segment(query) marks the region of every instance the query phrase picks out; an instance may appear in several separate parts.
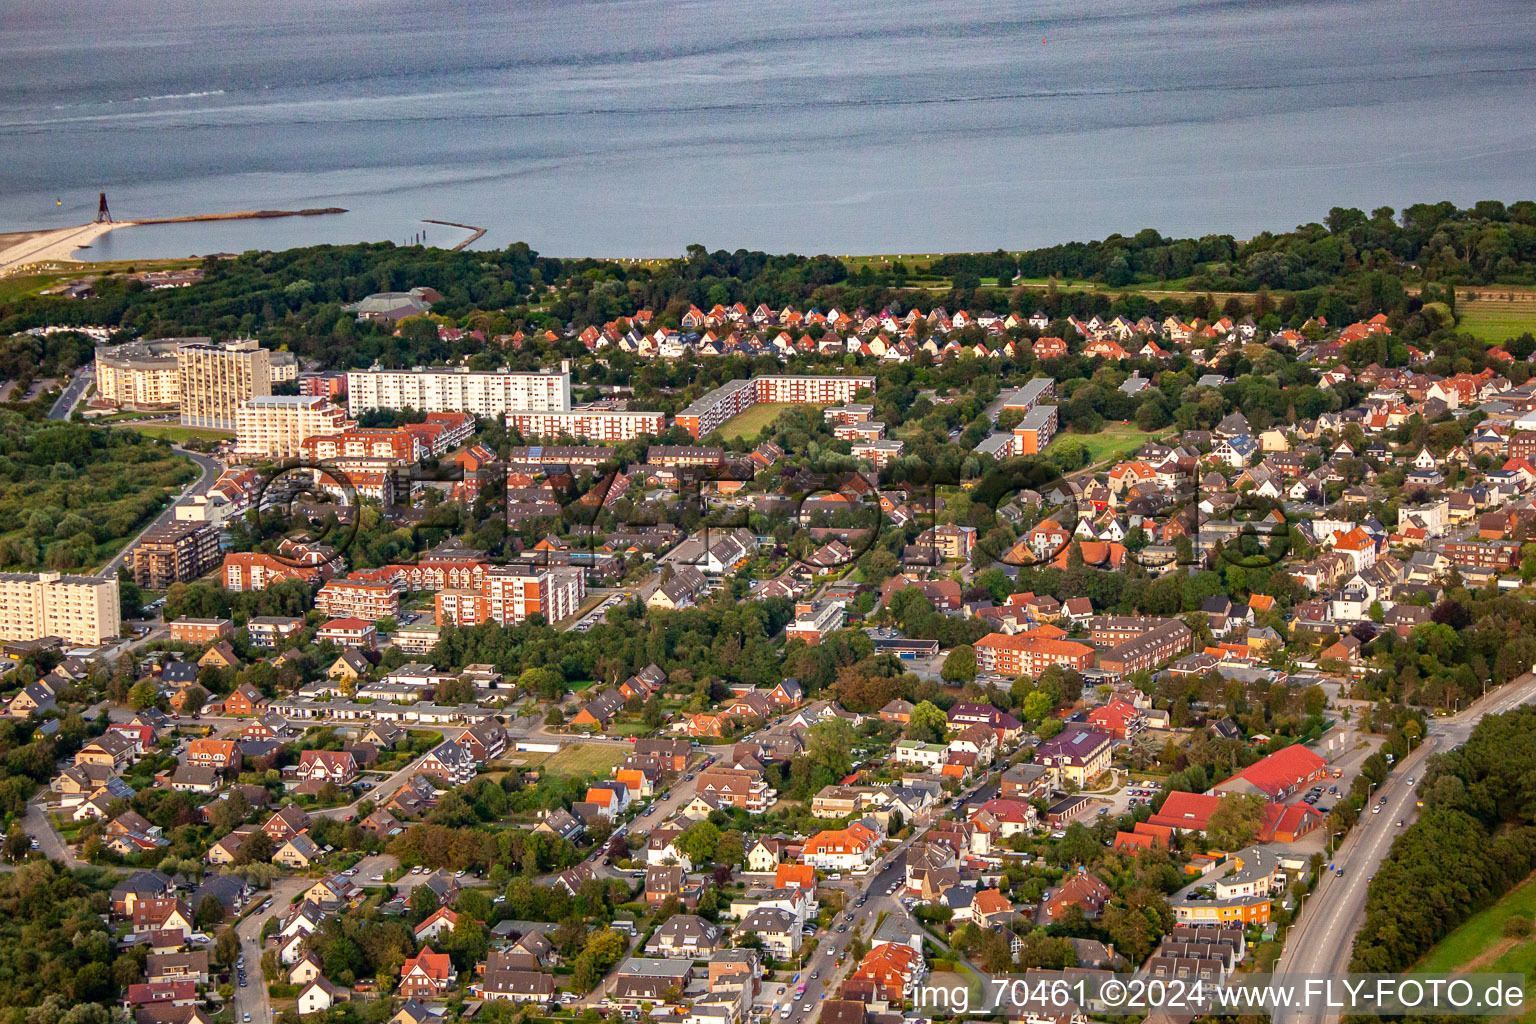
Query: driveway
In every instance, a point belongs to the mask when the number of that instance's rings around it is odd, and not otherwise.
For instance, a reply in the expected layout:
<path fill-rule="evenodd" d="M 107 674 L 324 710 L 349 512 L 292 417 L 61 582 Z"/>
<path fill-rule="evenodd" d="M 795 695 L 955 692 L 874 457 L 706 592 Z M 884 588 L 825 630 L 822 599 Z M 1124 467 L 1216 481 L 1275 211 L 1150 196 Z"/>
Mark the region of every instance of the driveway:
<path fill-rule="evenodd" d="M 39 841 L 38 851 L 49 859 L 61 861 L 71 868 L 85 867 L 86 863 L 75 856 L 74 852 L 64 841 L 54 825 L 41 796 L 28 803 L 23 821 L 24 831 Z"/>

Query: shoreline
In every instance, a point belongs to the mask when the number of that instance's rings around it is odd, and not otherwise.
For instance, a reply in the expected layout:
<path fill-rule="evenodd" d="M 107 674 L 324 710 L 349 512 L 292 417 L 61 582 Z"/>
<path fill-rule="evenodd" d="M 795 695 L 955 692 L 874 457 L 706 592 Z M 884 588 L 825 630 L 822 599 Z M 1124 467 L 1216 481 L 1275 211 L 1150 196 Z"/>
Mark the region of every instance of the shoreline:
<path fill-rule="evenodd" d="M 0 252 L 0 277 L 62 269 L 60 264 L 80 266 L 92 262 L 80 259 L 73 254 L 114 230 L 126 227 L 274 219 L 334 215 L 348 212 L 345 208 L 327 207 L 296 210 L 255 210 L 100 222 L 55 229 L 21 229 L 4 234 L 19 240 Z"/>

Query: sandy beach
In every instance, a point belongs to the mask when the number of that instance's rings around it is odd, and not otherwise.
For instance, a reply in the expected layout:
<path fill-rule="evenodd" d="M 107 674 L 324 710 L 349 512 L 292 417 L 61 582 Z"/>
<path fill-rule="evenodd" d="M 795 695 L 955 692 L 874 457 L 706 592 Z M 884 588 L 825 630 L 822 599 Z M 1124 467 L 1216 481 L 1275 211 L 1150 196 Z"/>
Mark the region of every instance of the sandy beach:
<path fill-rule="evenodd" d="M 41 265 L 56 264 L 77 264 L 82 262 L 70 256 L 74 251 L 118 227 L 128 226 L 123 223 L 92 223 L 84 225 L 34 233 L 18 232 L 8 237 L 13 238 L 20 236 L 21 240 L 0 251 L 0 277 L 33 270 L 46 269 Z"/>

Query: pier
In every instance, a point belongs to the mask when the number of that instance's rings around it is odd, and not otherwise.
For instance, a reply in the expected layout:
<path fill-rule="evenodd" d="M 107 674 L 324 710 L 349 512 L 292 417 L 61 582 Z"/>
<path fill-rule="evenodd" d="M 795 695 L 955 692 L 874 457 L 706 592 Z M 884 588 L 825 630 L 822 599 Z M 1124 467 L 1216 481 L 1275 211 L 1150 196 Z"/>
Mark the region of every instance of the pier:
<path fill-rule="evenodd" d="M 472 232 L 470 236 L 457 244 L 451 247 L 450 251 L 459 251 L 465 249 L 487 233 L 486 228 L 434 219 L 423 219 L 423 223 L 428 223 L 458 228 Z"/>
<path fill-rule="evenodd" d="M 89 224 L 38 232 L 0 252 L 0 277 L 58 268 L 58 264 L 78 264 L 82 262 L 71 255 L 75 250 L 90 245 L 94 240 L 115 229 L 140 225 L 157 225 L 274 218 L 319 216 L 346 213 L 344 208 L 329 207 L 298 210 L 257 210 L 117 221 L 100 219 Z"/>

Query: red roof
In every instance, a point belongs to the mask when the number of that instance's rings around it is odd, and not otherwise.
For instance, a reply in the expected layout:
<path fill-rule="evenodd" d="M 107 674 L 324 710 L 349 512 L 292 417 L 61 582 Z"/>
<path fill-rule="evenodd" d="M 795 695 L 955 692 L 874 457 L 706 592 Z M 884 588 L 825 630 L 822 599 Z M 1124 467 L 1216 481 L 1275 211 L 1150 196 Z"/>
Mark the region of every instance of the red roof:
<path fill-rule="evenodd" d="M 372 626 L 372 622 L 354 617 L 345 617 L 331 620 L 323 624 L 319 629 L 323 630 L 361 630 Z"/>
<path fill-rule="evenodd" d="M 1240 778 L 1259 790 L 1273 797 L 1277 796 L 1312 776 L 1326 765 L 1326 760 L 1300 744 L 1293 744 L 1270 755 L 1237 773 L 1230 780 Z"/>

